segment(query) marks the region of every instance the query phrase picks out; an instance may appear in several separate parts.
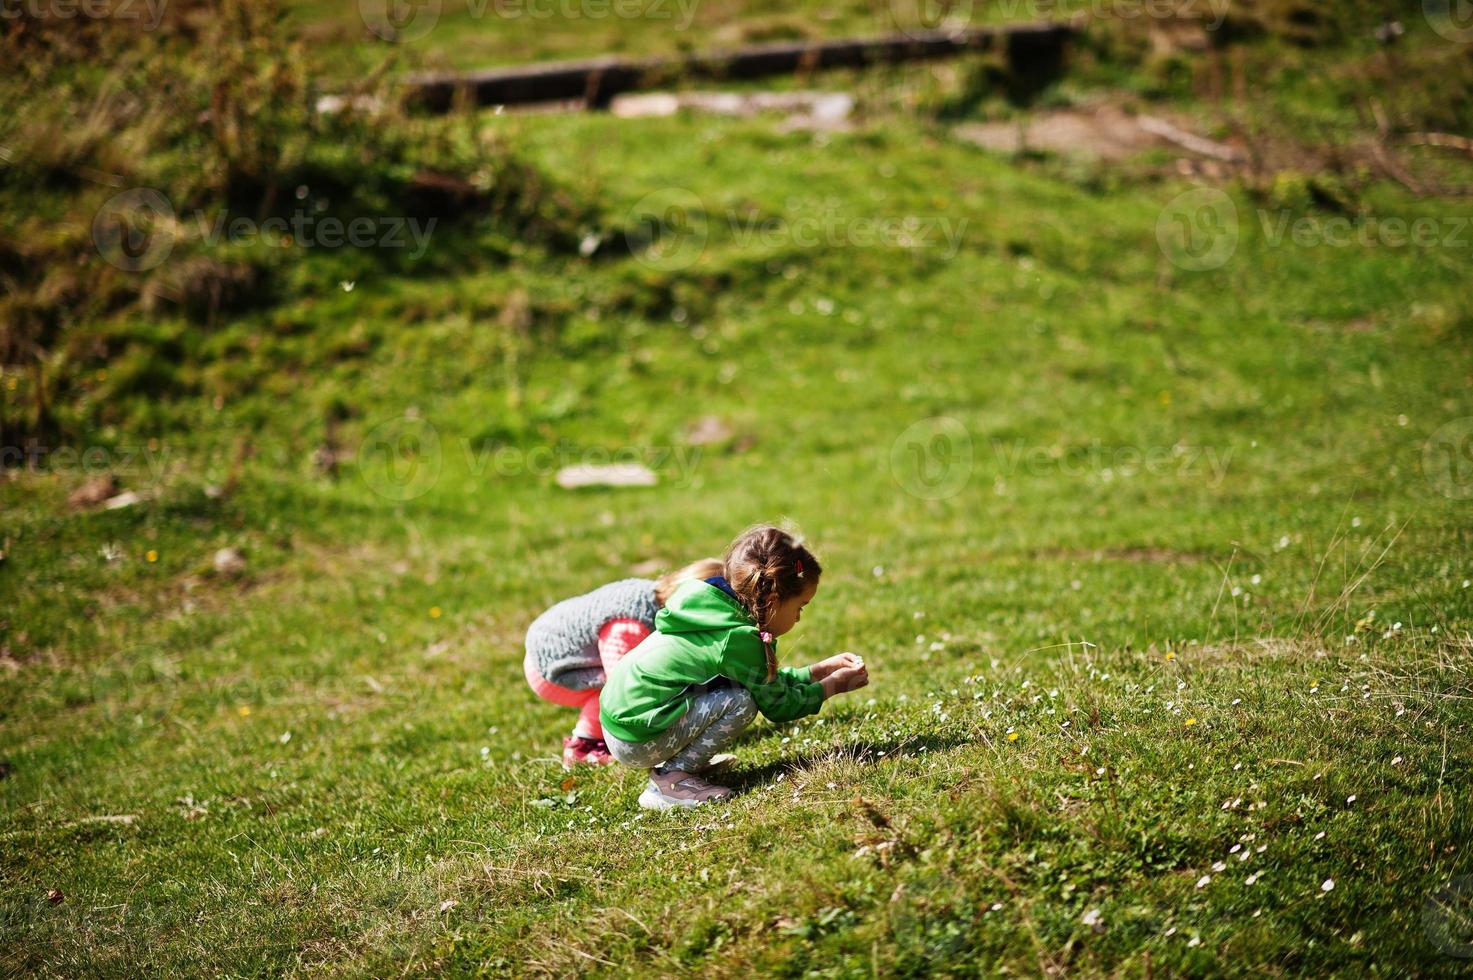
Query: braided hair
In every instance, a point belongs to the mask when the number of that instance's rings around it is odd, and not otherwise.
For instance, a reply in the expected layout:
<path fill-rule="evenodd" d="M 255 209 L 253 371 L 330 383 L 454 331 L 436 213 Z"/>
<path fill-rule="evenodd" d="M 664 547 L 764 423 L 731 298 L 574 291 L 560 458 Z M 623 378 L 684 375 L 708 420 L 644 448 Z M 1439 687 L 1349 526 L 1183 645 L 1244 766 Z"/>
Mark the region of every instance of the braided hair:
<path fill-rule="evenodd" d="M 746 611 L 752 618 L 763 635 L 768 683 L 776 676 L 777 664 L 774 644 L 767 632 L 767 622 L 780 603 L 801 594 L 818 580 L 822 570 L 818 561 L 799 539 L 775 526 L 757 525 L 744 532 L 728 547 L 723 560 L 725 577 Z"/>

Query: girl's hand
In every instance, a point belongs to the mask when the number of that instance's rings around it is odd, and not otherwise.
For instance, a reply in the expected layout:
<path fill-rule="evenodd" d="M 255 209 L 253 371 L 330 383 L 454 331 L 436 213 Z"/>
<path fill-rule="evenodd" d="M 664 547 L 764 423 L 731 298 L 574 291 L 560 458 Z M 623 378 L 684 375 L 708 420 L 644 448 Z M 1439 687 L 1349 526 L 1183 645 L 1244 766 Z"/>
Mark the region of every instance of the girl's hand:
<path fill-rule="evenodd" d="M 810 669 L 812 681 L 821 682 L 836 671 L 846 668 L 863 667 L 863 660 L 853 653 L 845 652 L 829 658 L 811 666 Z"/>
<path fill-rule="evenodd" d="M 838 694 L 849 693 L 867 685 L 868 681 L 867 669 L 861 664 L 857 666 L 847 666 L 834 670 L 820 682 L 826 700 Z"/>

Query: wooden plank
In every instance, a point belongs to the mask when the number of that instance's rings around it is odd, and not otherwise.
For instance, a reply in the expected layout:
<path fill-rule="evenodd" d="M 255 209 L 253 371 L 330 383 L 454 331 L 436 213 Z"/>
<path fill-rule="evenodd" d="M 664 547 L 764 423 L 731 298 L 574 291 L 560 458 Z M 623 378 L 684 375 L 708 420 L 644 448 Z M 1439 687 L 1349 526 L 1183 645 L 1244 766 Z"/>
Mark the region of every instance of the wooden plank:
<path fill-rule="evenodd" d="M 744 80 L 791 73 L 953 57 L 968 52 L 1002 49 L 1013 66 L 1030 74 L 1045 66 L 1050 70 L 1061 60 L 1066 41 L 1077 31 L 1073 22 L 1040 22 L 956 31 L 932 31 L 873 38 L 763 44 L 735 50 L 701 53 L 678 57 L 616 58 L 555 62 L 461 73 L 421 74 L 407 79 L 412 103 L 428 112 L 446 112 L 462 101 L 475 106 L 526 104 L 583 99 L 590 106 L 602 108 L 618 93 L 671 84 L 681 79 Z"/>

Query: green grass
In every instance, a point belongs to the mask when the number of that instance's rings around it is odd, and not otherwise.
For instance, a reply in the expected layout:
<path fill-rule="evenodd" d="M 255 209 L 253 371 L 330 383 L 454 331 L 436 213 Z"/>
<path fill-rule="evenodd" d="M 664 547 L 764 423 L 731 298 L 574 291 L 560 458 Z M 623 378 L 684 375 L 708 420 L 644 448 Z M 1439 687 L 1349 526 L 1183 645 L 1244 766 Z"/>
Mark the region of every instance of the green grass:
<path fill-rule="evenodd" d="M 216 412 L 204 397 L 161 412 L 159 497 L 124 511 L 69 516 L 60 499 L 77 477 L 19 473 L 5 488 L 4 823 L 10 968 L 125 972 L 142 964 L 197 970 L 591 967 L 917 971 L 941 956 L 955 969 L 1140 969 L 1301 971 L 1449 964 L 1419 929 L 1422 898 L 1466 869 L 1466 653 L 1470 564 L 1462 502 L 1439 494 L 1422 472 L 1422 443 L 1441 423 L 1469 414 L 1464 253 L 1269 247 L 1247 220 L 1238 254 L 1220 271 L 1185 274 L 1164 261 L 1153 237 L 1159 207 L 1181 188 L 1146 186 L 1105 198 L 896 124 L 820 141 L 747 123 L 566 118 L 517 122 L 527 151 L 620 207 L 680 182 L 711 211 L 704 251 L 670 253 L 663 272 L 630 259 L 422 281 L 361 282 L 275 315 L 311 324 L 305 338 L 247 317 L 214 338 L 257 337 L 256 365 Z M 519 632 L 548 603 L 650 561 L 712 553 L 749 521 L 791 516 L 821 548 L 830 575 L 787 655 L 797 663 L 850 647 L 867 654 L 875 684 L 796 727 L 759 726 L 741 751 L 742 799 L 725 814 L 641 818 L 633 772 L 564 775 L 551 759 L 568 714 L 535 701 L 519 679 Z M 705 413 L 724 417 L 751 447 L 704 451 L 654 491 L 564 493 L 510 455 L 539 446 L 679 448 L 684 425 Z M 400 502 L 374 494 L 384 475 L 350 466 L 336 484 L 310 473 L 327 399 L 355 407 L 354 437 L 413 408 L 439 435 L 442 470 L 424 495 Z M 966 223 L 959 251 L 738 241 L 728 208 L 788 219 L 830 211 L 836 221 L 948 215 Z M 908 425 L 940 414 L 960 421 L 972 442 L 971 469 L 955 495 L 934 501 L 906 492 L 918 474 L 891 467 L 892 446 Z M 200 487 L 224 480 L 234 439 L 247 434 L 260 446 L 233 495 L 211 500 Z M 251 567 L 239 584 L 208 571 L 211 553 L 242 545 Z M 525 332 L 497 325 L 517 289 L 531 299 Z M 1384 191 L 1384 214 L 1446 214 Z M 1247 835 L 1270 848 L 1240 867 L 1226 852 Z M 334 364 L 324 354 L 357 332 L 366 351 Z M 890 839 L 884 865 L 852 852 Z M 854 797 L 868 799 L 891 824 L 877 829 Z M 1195 889 L 1217 859 L 1233 869 Z M 1102 933 L 1079 922 L 1099 906 Z"/>
<path fill-rule="evenodd" d="M 302 251 L 296 300 L 203 328 L 164 316 L 123 320 L 130 340 L 90 396 L 128 409 L 90 439 L 144 503 L 117 511 L 70 512 L 64 500 L 85 474 L 61 462 L 0 481 L 0 760 L 0 965 L 14 974 L 666 972 L 816 974 L 1447 973 L 1469 932 L 1424 903 L 1472 870 L 1467 853 L 1473 551 L 1467 531 L 1469 476 L 1439 450 L 1467 451 L 1470 384 L 1469 245 L 1306 247 L 1267 239 L 1280 207 L 1231 185 L 1240 241 L 1222 267 L 1193 273 L 1168 262 L 1156 240 L 1162 210 L 1189 184 L 986 155 L 929 126 L 880 112 L 851 134 L 778 133 L 769 120 L 501 117 L 483 123 L 605 212 L 600 228 L 636 227 L 653 202 L 684 207 L 654 252 L 576 259 L 512 250 L 503 264 L 362 277 L 345 293 L 334 256 Z M 801 525 L 825 561 L 824 586 L 782 655 L 797 664 L 850 648 L 866 655 L 872 686 L 795 725 L 758 724 L 739 745 L 732 807 L 657 818 L 637 810 L 637 772 L 564 773 L 554 759 L 572 713 L 536 701 L 520 677 L 521 632 L 546 605 L 653 561 L 671 565 L 718 550 L 747 523 L 782 517 Z M 546 463 L 624 451 L 657 465 L 663 482 L 651 490 L 561 492 Z M 1369 183 L 1366 213 L 1454 230 L 1473 208 Z M 145 366 L 173 378 L 170 400 L 111 385 Z M 357 453 L 334 479 L 315 473 L 313 451 L 328 438 Z M 689 447 L 686 427 L 706 414 L 726 420 L 727 444 Z M 386 469 L 383 436 L 414 435 L 426 451 Z M 903 247 L 888 232 L 941 227 L 956 245 Z M 248 557 L 241 578 L 215 574 L 211 555 L 232 545 Z"/>

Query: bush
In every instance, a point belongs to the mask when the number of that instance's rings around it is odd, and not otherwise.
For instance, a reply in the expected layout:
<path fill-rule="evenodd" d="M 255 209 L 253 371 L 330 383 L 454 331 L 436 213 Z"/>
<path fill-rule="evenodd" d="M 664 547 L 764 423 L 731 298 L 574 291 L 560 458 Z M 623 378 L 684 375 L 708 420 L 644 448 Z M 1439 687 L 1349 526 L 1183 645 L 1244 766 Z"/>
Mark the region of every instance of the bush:
<path fill-rule="evenodd" d="M 482 137 L 467 119 L 427 120 L 408 117 L 382 70 L 343 94 L 332 111 L 320 111 L 300 44 L 290 39 L 275 0 L 223 0 L 217 5 L 171 4 L 156 31 L 89 18 L 10 20 L 4 39 L 8 61 L 22 69 L 0 81 L 0 100 L 19 109 L 0 119 L 0 357 L 8 382 L 0 387 L 0 445 L 60 436 L 55 406 L 81 393 L 73 375 L 100 367 L 114 351 L 88 325 L 123 314 L 176 315 L 205 326 L 230 313 L 288 298 L 318 282 L 350 279 L 374 270 L 434 269 L 437 258 L 413 247 L 411 232 L 433 230 L 439 238 L 475 236 L 474 247 L 453 249 L 461 269 L 467 252 L 486 262 L 525 247 L 572 251 L 590 213 L 500 142 Z M 338 234 L 313 242 L 312 275 L 303 273 L 302 227 L 323 228 L 328 219 L 340 231 L 372 229 L 376 247 L 347 248 Z"/>

